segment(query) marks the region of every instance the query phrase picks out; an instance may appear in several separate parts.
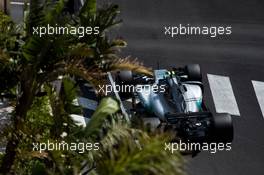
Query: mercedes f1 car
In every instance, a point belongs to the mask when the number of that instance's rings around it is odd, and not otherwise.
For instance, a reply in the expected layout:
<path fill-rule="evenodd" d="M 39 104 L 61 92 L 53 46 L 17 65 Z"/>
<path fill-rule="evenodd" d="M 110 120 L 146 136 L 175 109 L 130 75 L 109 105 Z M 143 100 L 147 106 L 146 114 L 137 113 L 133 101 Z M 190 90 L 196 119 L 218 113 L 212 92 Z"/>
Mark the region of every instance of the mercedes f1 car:
<path fill-rule="evenodd" d="M 194 64 L 192 65 L 188 65 L 183 68 L 173 68 L 169 70 L 164 69 L 154 70 L 153 76 L 148 76 L 134 73 L 130 71 L 119 71 L 115 77 L 115 83 L 123 87 L 134 87 L 133 91 L 126 91 L 119 92 L 119 95 L 123 101 L 130 98 L 132 99 L 132 108 L 133 114 L 147 118 L 149 117 L 159 119 L 159 125 L 165 124 L 167 126 L 171 126 L 177 135 L 182 141 L 191 142 L 205 142 L 228 143 L 233 141 L 233 128 L 232 119 L 230 115 L 226 113 L 214 114 L 206 107 L 203 96 L 204 86 L 203 88 L 202 77 L 199 65 Z"/>

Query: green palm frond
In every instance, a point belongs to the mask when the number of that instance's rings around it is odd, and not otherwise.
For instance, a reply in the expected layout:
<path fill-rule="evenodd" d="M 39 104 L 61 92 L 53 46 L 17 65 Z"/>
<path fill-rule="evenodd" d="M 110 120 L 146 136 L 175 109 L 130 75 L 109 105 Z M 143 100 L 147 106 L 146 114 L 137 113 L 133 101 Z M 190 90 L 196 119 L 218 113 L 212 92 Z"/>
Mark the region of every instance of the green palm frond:
<path fill-rule="evenodd" d="M 16 37 L 15 29 L 15 25 L 9 16 L 5 15 L 4 13 L 0 11 L 0 48 L 2 51 L 2 53 L 8 51 L 6 50 L 13 49 L 15 47 Z"/>
<path fill-rule="evenodd" d="M 115 100 L 111 98 L 104 98 L 100 103 L 96 110 L 91 119 L 87 125 L 85 129 L 85 135 L 89 137 L 90 138 L 98 138 L 99 135 L 100 137 L 100 133 L 102 130 L 102 128 L 106 121 L 107 117 L 108 117 L 114 114 L 120 110 L 119 103 Z"/>
<path fill-rule="evenodd" d="M 151 175 L 180 175 L 184 174 L 183 163 L 184 161 L 179 153 L 172 154 L 164 149 L 164 144 L 168 141 L 165 136 L 148 137 L 150 138 L 143 137 L 139 137 L 135 141 L 130 135 L 124 134 L 120 137 L 123 138 L 119 140 L 118 144 L 114 145 L 110 150 L 105 152 L 101 155 L 105 159 L 100 159 L 97 164 L 96 171 L 98 174 L 105 175 L 110 174 L 115 175 L 119 175 L 123 174 L 132 175 L 142 174 Z M 121 128 L 115 130 L 116 133 L 123 132 Z M 131 143 L 132 139 L 135 143 Z M 111 134 L 116 137 L 116 135 Z M 109 142 L 106 143 L 109 144 Z"/>
<path fill-rule="evenodd" d="M 110 5 L 108 8 L 104 9 L 99 9 L 97 15 L 96 25 L 97 27 L 98 25 L 103 33 L 106 29 L 110 29 L 111 27 L 116 25 L 120 23 L 121 21 L 122 20 L 118 20 L 117 16 L 120 12 L 118 5 Z"/>
<path fill-rule="evenodd" d="M 1 33 L 9 31 L 14 27 L 14 24 L 9 16 L 5 15 L 4 13 L 0 11 L 0 31 Z"/>
<path fill-rule="evenodd" d="M 102 149 L 102 150 L 113 153 L 117 154 L 116 150 L 112 148 L 122 146 L 123 141 L 125 138 L 127 143 L 127 144 L 133 147 L 137 147 L 139 148 L 141 147 L 136 140 L 141 139 L 150 139 L 147 133 L 143 132 L 142 130 L 131 128 L 130 124 L 125 120 L 123 119 L 122 115 L 114 115 L 116 116 L 112 116 L 112 117 L 108 123 L 107 135 L 104 136 L 101 141 Z M 129 139 L 126 138 L 131 138 Z"/>
<path fill-rule="evenodd" d="M 71 59 L 83 59 L 87 58 L 87 59 L 95 57 L 94 56 L 94 49 L 90 47 L 88 47 L 86 43 L 76 43 L 78 44 L 73 46 L 72 45 L 71 50 L 68 56 Z"/>
<path fill-rule="evenodd" d="M 85 1 L 85 2 L 81 10 L 80 15 L 85 15 L 92 16 L 96 14 L 97 6 L 97 0 L 89 0 Z"/>
<path fill-rule="evenodd" d="M 131 70 L 135 72 L 142 73 L 147 75 L 151 75 L 153 74 L 151 70 L 151 69 L 146 68 L 145 66 L 136 59 L 132 59 L 128 57 L 126 58 L 121 59 L 117 59 L 114 61 L 108 63 L 110 64 L 107 64 L 107 61 L 105 66 L 107 67 L 108 71 L 119 70 Z"/>
<path fill-rule="evenodd" d="M 45 19 L 46 24 L 52 24 L 50 25 L 54 24 L 53 25 L 57 23 L 62 19 L 64 18 L 61 18 L 62 14 L 63 11 L 65 6 L 65 2 L 69 1 L 68 0 L 64 1 L 66 0 L 58 0 L 58 1 L 54 3 L 55 2 L 45 4 L 45 7 L 44 11 L 46 12 Z M 64 20 L 61 21 L 65 22 L 65 18 Z"/>
<path fill-rule="evenodd" d="M 64 11 L 65 2 L 64 0 L 54 1 L 47 0 L 46 3 L 42 3 L 44 2 L 40 0 L 31 0 L 30 3 L 31 3 L 29 7 L 29 14 L 25 22 L 26 24 L 26 30 L 28 35 L 26 36 L 31 36 L 31 35 L 33 32 L 33 27 L 42 26 L 49 24 L 51 25 L 60 24 L 66 21 L 65 18 L 60 17 L 62 16 L 63 9 Z"/>
<path fill-rule="evenodd" d="M 76 76 L 80 77 L 92 84 L 95 87 L 99 84 L 103 82 L 104 80 L 102 75 L 103 73 L 103 71 L 97 67 L 95 66 L 86 68 L 83 64 L 77 63 L 74 62 L 77 60 L 73 60 L 73 62 L 67 63 L 64 68 L 65 72 L 70 74 Z M 79 61 L 82 63 L 80 60 Z"/>
<path fill-rule="evenodd" d="M 62 85 L 64 87 L 62 88 L 60 93 L 63 94 L 63 97 L 60 98 L 63 100 L 64 108 L 65 112 L 69 114 L 73 114 L 82 115 L 82 111 L 80 106 L 77 106 L 73 104 L 73 102 L 76 98 L 77 94 L 77 88 L 74 81 L 69 77 L 64 77 L 62 81 Z"/>
<path fill-rule="evenodd" d="M 92 16 L 90 15 L 90 11 L 86 11 L 86 6 L 84 6 L 80 13 L 79 18 L 80 26 L 87 27 L 99 27 L 100 35 L 101 36 L 93 35 L 87 35 L 80 39 L 81 42 L 85 42 L 91 44 L 93 44 L 94 41 L 98 42 L 105 37 L 105 32 L 108 32 L 106 31 L 111 29 L 110 28 L 122 22 L 121 21 L 120 19 L 119 21 L 117 17 L 120 12 L 119 9 L 120 8 L 116 5 L 110 5 L 110 6 L 103 8 L 98 8 L 96 11 L 96 15 L 93 14 L 95 12 L 92 12 Z M 94 0 L 89 0 L 85 2 L 88 3 L 93 3 Z M 99 45 L 95 45 L 93 46 L 100 47 Z"/>

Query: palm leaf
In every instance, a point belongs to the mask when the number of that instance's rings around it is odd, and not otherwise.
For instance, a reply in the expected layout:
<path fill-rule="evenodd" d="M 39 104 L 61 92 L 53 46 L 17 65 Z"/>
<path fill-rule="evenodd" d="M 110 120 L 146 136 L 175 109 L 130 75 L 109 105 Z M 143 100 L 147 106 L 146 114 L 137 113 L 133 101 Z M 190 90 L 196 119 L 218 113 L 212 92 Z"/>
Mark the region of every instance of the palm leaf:
<path fill-rule="evenodd" d="M 110 151 L 103 153 L 102 157 L 105 159 L 101 159 L 97 162 L 97 166 L 95 171 L 102 175 L 110 174 L 115 175 L 125 174 L 130 175 L 144 174 L 149 175 L 180 175 L 184 174 L 183 165 L 183 161 L 179 153 L 172 154 L 164 149 L 164 145 L 168 140 L 163 136 L 159 136 L 151 138 L 146 139 L 145 137 L 138 137 L 138 140 L 134 140 L 134 143 L 131 143 L 132 138 L 127 136 L 123 135 L 122 139 L 119 141 L 118 145 L 114 146 Z M 122 130 L 117 130 L 114 132 L 122 132 Z M 137 144 L 142 146 L 136 146 Z"/>
<path fill-rule="evenodd" d="M 87 15 L 92 16 L 96 14 L 96 10 L 97 0 L 86 0 L 81 10 L 80 14 L 83 15 L 85 13 Z"/>
<path fill-rule="evenodd" d="M 96 110 L 91 119 L 87 125 L 85 129 L 85 135 L 89 137 L 90 138 L 98 138 L 98 135 L 99 137 L 103 125 L 108 117 L 114 114 L 120 110 L 119 105 L 117 101 L 111 98 L 104 98 L 100 103 Z"/>

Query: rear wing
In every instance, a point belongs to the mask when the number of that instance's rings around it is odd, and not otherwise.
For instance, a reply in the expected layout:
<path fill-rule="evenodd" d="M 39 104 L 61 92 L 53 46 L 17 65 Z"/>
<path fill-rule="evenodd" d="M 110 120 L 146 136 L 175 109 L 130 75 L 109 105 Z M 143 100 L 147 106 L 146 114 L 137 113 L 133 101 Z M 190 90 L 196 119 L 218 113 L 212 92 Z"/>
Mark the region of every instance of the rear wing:
<path fill-rule="evenodd" d="M 178 121 L 183 119 L 198 118 L 208 118 L 212 116 L 212 113 L 207 111 L 203 112 L 199 112 L 183 113 L 169 113 L 165 114 L 165 117 L 168 123 L 173 124 L 177 123 Z"/>

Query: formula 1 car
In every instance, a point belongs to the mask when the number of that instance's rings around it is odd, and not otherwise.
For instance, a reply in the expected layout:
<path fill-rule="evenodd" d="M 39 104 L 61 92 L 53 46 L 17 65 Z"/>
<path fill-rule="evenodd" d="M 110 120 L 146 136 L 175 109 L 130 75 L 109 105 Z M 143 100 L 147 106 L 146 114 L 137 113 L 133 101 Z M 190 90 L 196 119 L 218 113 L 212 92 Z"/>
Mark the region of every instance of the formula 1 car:
<path fill-rule="evenodd" d="M 153 76 L 148 76 L 134 73 L 130 71 L 119 71 L 115 77 L 115 83 L 123 87 L 128 87 L 134 90 L 128 91 L 128 90 L 119 92 L 119 95 L 123 101 L 130 98 L 132 99 L 132 111 L 134 111 L 133 115 L 156 118 L 160 121 L 159 125 L 164 124 L 167 126 L 171 126 L 179 138 L 183 141 L 187 142 L 228 143 L 233 141 L 233 128 L 232 119 L 230 115 L 226 113 L 216 114 L 215 115 L 209 111 L 205 104 L 203 97 L 203 93 L 204 89 L 202 81 L 202 77 L 199 65 L 195 64 L 188 65 L 183 68 L 173 68 L 169 70 L 164 69 L 154 70 Z"/>

